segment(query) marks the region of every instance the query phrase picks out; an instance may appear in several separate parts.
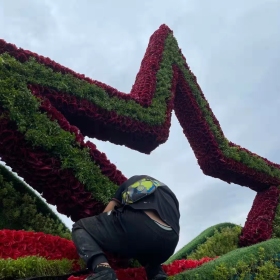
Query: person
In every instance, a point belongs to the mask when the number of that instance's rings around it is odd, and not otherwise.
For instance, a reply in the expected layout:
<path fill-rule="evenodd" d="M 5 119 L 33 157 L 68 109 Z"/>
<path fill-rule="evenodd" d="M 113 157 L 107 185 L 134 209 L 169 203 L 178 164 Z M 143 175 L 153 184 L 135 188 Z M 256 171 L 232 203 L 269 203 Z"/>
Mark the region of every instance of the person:
<path fill-rule="evenodd" d="M 168 186 L 157 180 L 147 175 L 135 175 L 130 178 L 121 185 L 119 187 L 102 214 L 81 219 L 72 225 L 72 239 L 77 249 L 78 254 L 86 263 L 88 268 L 92 273 L 85 279 L 90 280 L 117 280 L 116 274 L 109 264 L 104 252 L 108 252 L 122 256 L 125 258 L 132 258 L 136 260 L 144 267 L 148 280 L 162 280 L 168 278 L 162 267 L 162 263 L 166 261 L 174 252 L 179 240 L 180 227 L 179 222 L 180 216 L 179 203 L 175 195 Z"/>

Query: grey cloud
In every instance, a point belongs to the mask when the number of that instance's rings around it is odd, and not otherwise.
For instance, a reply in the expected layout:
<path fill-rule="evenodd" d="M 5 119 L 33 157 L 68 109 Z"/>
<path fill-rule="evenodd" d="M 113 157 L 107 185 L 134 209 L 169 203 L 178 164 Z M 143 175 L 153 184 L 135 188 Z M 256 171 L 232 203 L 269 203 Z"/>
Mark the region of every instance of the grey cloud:
<path fill-rule="evenodd" d="M 22 48 L 42 43 L 42 41 L 49 37 L 56 26 L 56 22 L 46 1 L 40 1 L 29 0 L 25 1 L 3 1 L 0 6 L 0 12 L 1 16 L 0 19 L 1 29 L 0 36 L 3 37 L 7 41 L 11 40 L 12 44 L 14 38 L 18 38 L 15 40 L 20 43 Z"/>

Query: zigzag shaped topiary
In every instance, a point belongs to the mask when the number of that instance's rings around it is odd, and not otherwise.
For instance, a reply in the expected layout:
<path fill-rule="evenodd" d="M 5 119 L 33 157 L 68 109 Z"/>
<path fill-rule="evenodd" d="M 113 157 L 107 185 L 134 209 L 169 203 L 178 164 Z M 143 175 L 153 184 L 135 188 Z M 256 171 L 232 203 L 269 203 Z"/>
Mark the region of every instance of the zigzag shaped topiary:
<path fill-rule="evenodd" d="M 101 213 L 118 186 L 127 179 L 91 142 L 84 142 L 84 135 L 128 147 L 147 154 L 163 143 L 168 139 L 171 115 L 173 109 L 194 152 L 198 162 L 204 174 L 232 183 L 248 187 L 258 193 L 239 239 L 239 246 L 247 246 L 279 236 L 279 198 L 280 166 L 246 150 L 226 139 L 219 124 L 186 62 L 171 31 L 166 25 L 162 25 L 151 37 L 149 44 L 130 94 L 124 94 L 109 86 L 76 73 L 58 64 L 53 61 L 0 40 L 0 157 L 33 188 L 37 190 L 50 204 L 56 205 L 59 212 L 71 217 L 74 222 L 81 218 Z M 111 257 L 110 262 L 117 268 L 129 266 L 122 261 Z"/>

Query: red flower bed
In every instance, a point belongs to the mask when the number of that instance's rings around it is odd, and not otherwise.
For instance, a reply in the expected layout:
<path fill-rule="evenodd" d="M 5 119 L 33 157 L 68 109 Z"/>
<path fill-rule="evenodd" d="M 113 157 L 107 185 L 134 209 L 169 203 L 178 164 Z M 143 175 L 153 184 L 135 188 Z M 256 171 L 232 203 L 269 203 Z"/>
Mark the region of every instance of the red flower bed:
<path fill-rule="evenodd" d="M 210 258 L 206 257 L 199 260 L 177 260 L 172 263 L 168 265 L 162 265 L 163 269 L 168 276 L 172 276 L 180 273 L 184 271 L 198 267 L 205 263 L 206 263 L 217 258 Z M 116 270 L 116 275 L 117 273 L 118 280 L 145 280 L 147 279 L 145 271 L 143 267 L 139 268 L 135 268 L 123 269 Z M 69 277 L 68 280 L 84 280 L 87 276 L 86 274 L 85 276 L 81 276 L 77 277 L 73 276 Z"/>
<path fill-rule="evenodd" d="M 75 246 L 73 242 L 59 237 L 39 232 L 30 232 L 19 230 L 20 231 L 10 230 L 0 230 L 0 258 L 5 259 L 10 258 L 15 259 L 28 256 L 38 256 L 47 258 L 50 260 L 59 260 L 65 258 L 70 260 L 74 260 L 73 269 L 76 271 L 81 269 L 77 263 L 79 259 Z M 203 263 L 213 260 L 210 258 L 204 258 L 200 260 L 183 260 L 175 261 L 169 265 L 163 265 L 164 271 L 169 275 L 174 275 L 188 269 L 194 268 L 203 264 Z M 117 269 L 117 274 L 120 280 L 139 279 L 146 279 L 144 268 Z M 85 276 L 81 277 L 73 277 L 73 276 L 68 279 L 85 279 Z M 111 264 L 114 269 L 118 268 L 115 264 Z"/>
<path fill-rule="evenodd" d="M 20 257 L 31 256 L 39 256 L 47 258 L 51 260 L 66 258 L 72 260 L 79 259 L 74 243 L 72 241 L 62 238 L 58 236 L 54 236 L 40 232 L 30 232 L 21 230 L 17 231 L 13 230 L 0 230 L 0 258 L 5 259 L 9 258 L 16 259 Z"/>
<path fill-rule="evenodd" d="M 51 260 L 58 260 L 64 258 L 71 260 L 75 260 L 73 269 L 78 270 L 80 269 L 76 262 L 80 259 L 77 253 L 76 248 L 73 242 L 69 240 L 60 237 L 47 234 L 40 232 L 31 232 L 20 230 L 19 231 L 13 230 L 0 230 L 0 258 L 5 259 L 9 258 L 16 259 L 20 257 L 31 256 L 36 256 L 45 257 Z M 111 265 L 115 269 L 120 268 L 127 267 L 127 260 L 117 258 L 111 254 L 106 254 Z"/>
<path fill-rule="evenodd" d="M 239 242 L 240 246 L 248 246 L 270 239 L 272 235 L 273 231 L 273 223 L 275 216 L 276 209 L 279 202 L 280 191 L 277 187 L 272 186 L 268 190 L 261 192 L 257 194 L 254 200 L 253 205 L 248 215 L 247 220 L 241 234 Z"/>

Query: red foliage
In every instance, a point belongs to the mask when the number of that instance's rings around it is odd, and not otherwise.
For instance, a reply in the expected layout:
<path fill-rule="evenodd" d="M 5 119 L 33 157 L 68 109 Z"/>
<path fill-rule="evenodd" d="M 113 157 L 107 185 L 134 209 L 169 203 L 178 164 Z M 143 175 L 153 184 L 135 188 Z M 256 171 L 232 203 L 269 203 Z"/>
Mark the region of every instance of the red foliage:
<path fill-rule="evenodd" d="M 68 169 L 61 169 L 61 163 L 59 159 L 51 156 L 48 152 L 38 147 L 34 148 L 31 144 L 26 141 L 23 134 L 17 131 L 17 127 L 15 123 L 6 118 L 0 118 L 0 152 L 2 160 L 6 162 L 10 166 L 12 166 L 14 171 L 25 179 L 25 181 L 36 189 L 50 204 L 57 205 L 57 210 L 61 213 L 71 217 L 74 222 L 85 217 L 100 214 L 104 209 L 104 205 L 94 199 L 93 194 L 85 190 L 84 185 L 76 179 L 72 171 Z M 0 106 L 0 114 L 4 112 Z"/>
<path fill-rule="evenodd" d="M 147 153 L 154 149 L 160 144 L 165 142 L 168 138 L 169 129 L 171 124 L 171 113 L 173 106 L 173 98 L 169 101 L 166 115 L 166 119 L 163 125 L 150 126 L 146 123 L 130 118 L 130 117 L 118 115 L 115 111 L 109 111 L 98 106 L 85 99 L 82 99 L 67 93 L 61 92 L 36 85 L 30 85 L 29 88 L 33 94 L 44 100 L 44 103 L 49 102 L 52 104 L 50 105 L 40 107 L 44 111 L 48 112 L 56 110 L 61 114 L 51 114 L 53 115 L 52 119 L 56 119 L 60 120 L 63 116 L 67 121 L 76 126 L 79 130 L 79 135 L 83 134 L 89 137 L 105 141 L 110 140 L 110 142 L 121 145 L 125 145 L 129 148 L 135 149 L 140 152 Z M 175 94 L 176 79 L 174 80 L 172 92 Z"/>
<path fill-rule="evenodd" d="M 149 44 L 141 64 L 140 70 L 136 78 L 136 82 L 132 89 L 131 94 L 126 94 L 121 92 L 114 88 L 103 83 L 89 78 L 82 74 L 79 74 L 70 69 L 59 64 L 47 57 L 42 56 L 28 50 L 25 50 L 21 48 L 17 48 L 14 44 L 6 43 L 4 40 L 0 39 L 0 54 L 7 52 L 18 60 L 23 63 L 29 60 L 30 56 L 34 58 L 40 63 L 50 67 L 53 71 L 62 73 L 63 74 L 70 74 L 79 79 L 89 82 L 90 84 L 94 84 L 104 89 L 110 96 L 114 96 L 126 100 L 136 100 L 143 106 L 147 106 L 150 104 L 152 95 L 154 94 L 156 81 L 156 74 L 159 68 L 159 64 L 161 59 L 166 37 L 172 32 L 169 27 L 163 24 L 150 38 Z"/>
<path fill-rule="evenodd" d="M 251 209 L 248 215 L 247 220 L 243 229 L 239 240 L 240 246 L 249 246 L 270 239 L 273 231 L 273 223 L 275 216 L 276 210 L 279 200 L 280 191 L 277 187 L 273 186 L 267 190 L 258 193 L 255 198 Z"/>
<path fill-rule="evenodd" d="M 70 260 L 74 260 L 73 270 L 77 271 L 81 269 L 77 262 L 79 259 L 75 246 L 73 242 L 57 236 L 54 236 L 40 232 L 33 232 L 9 230 L 0 230 L 0 258 L 5 259 L 10 258 L 15 259 L 27 256 L 38 256 L 47 258 L 50 260 L 59 260 L 65 258 Z M 163 265 L 163 270 L 169 275 L 173 275 L 181 272 L 187 269 L 198 267 L 204 263 L 213 260 L 210 258 L 204 258 L 200 260 L 178 260 L 169 265 Z M 117 269 L 117 265 L 111 262 L 112 267 L 117 270 L 117 275 L 119 280 L 140 279 L 146 279 L 145 272 L 143 267 L 139 268 Z M 75 277 L 73 276 L 68 279 L 85 279 L 85 276 L 81 277 Z"/>
<path fill-rule="evenodd" d="M 81 132 L 90 137 L 95 137 L 101 140 L 108 140 L 116 144 L 120 144 L 148 154 L 159 145 L 166 141 L 169 133 L 171 112 L 173 108 L 173 102 L 176 114 L 204 173 L 210 176 L 245 186 L 257 191 L 262 191 L 273 185 L 280 185 L 280 179 L 248 167 L 244 164 L 224 156 L 203 113 L 196 100 L 193 91 L 178 67 L 174 65 L 171 98 L 165 102 L 168 108 L 166 114 L 166 121 L 160 126 L 151 126 L 117 114 L 98 107 L 88 101 L 50 89 L 40 89 L 40 95 L 48 98 L 55 107 L 63 113 L 65 117 L 78 127 Z M 100 82 L 88 78 L 56 63 L 48 58 L 43 57 L 29 51 L 18 48 L 14 45 L 6 43 L 4 40 L 0 40 L 0 54 L 7 52 L 18 60 L 25 63 L 32 56 L 40 63 L 52 68 L 56 72 L 60 72 L 64 74 L 70 74 L 77 78 L 98 86 L 105 90 L 109 95 L 125 100 L 133 100 L 145 107 L 149 106 L 155 91 L 156 81 L 156 76 L 162 57 L 166 37 L 173 32 L 166 25 L 162 25 L 151 37 L 151 38 L 134 85 L 130 94 L 126 94 Z M 191 78 L 205 103 L 204 107 L 207 109 L 222 138 L 224 136 L 218 121 L 211 110 L 194 76 L 191 72 L 185 60 L 184 65 L 189 72 Z M 251 156 L 256 156 L 265 161 L 268 165 L 279 169 L 280 165 L 273 163 L 250 152 L 230 142 L 231 146 L 247 152 Z M 111 175 L 116 178 L 116 173 L 113 166 L 109 164 L 104 164 L 103 172 L 106 168 Z M 184 57 L 178 48 L 179 53 Z"/>
<path fill-rule="evenodd" d="M 20 257 L 31 256 L 37 256 L 46 257 L 52 260 L 65 258 L 71 260 L 75 260 L 73 269 L 75 270 L 80 269 L 76 262 L 79 258 L 74 243 L 71 241 L 60 237 L 47 234 L 40 232 L 30 232 L 22 230 L 17 231 L 15 230 L 0 230 L 0 258 L 4 259 L 9 258 L 16 259 Z M 106 255 L 110 264 L 114 269 L 127 267 L 128 260 L 124 259 L 116 258 L 113 254 L 106 253 Z"/>
<path fill-rule="evenodd" d="M 53 121 L 57 121 L 61 128 L 66 131 L 70 132 L 76 136 L 76 141 L 81 147 L 90 149 L 90 153 L 94 162 L 98 164 L 103 175 L 109 178 L 113 182 L 117 185 L 121 185 L 127 179 L 120 171 L 115 168 L 117 167 L 107 159 L 106 154 L 102 153 L 96 149 L 96 145 L 91 142 L 87 141 L 85 144 L 84 137 L 81 133 L 80 128 L 70 124 L 66 117 L 58 110 L 54 107 L 50 101 L 53 93 L 55 94 L 62 104 L 66 104 L 70 106 L 73 111 L 81 109 L 85 109 L 92 106 L 90 102 L 84 101 L 88 103 L 88 106 L 84 106 L 80 107 L 75 97 L 58 93 L 54 90 L 44 89 L 38 86 L 29 86 L 29 88 L 34 95 L 42 99 L 40 107 L 41 111 L 47 112 L 49 118 Z M 93 115 L 94 118 L 98 119 L 98 115 Z M 48 96 L 48 99 L 44 98 Z"/>
<path fill-rule="evenodd" d="M 51 120 L 57 120 L 62 128 L 75 134 L 77 143 L 82 147 L 89 147 L 92 159 L 98 163 L 103 174 L 116 184 L 121 183 L 126 179 L 107 158 L 105 154 L 99 152 L 93 143 L 84 143 L 82 132 L 86 135 L 118 144 L 122 144 L 142 152 L 149 153 L 168 138 L 171 118 L 171 112 L 173 108 L 195 154 L 199 164 L 204 173 L 210 176 L 245 186 L 260 192 L 272 185 L 280 185 L 280 179 L 249 167 L 242 163 L 226 157 L 221 150 L 206 118 L 194 95 L 194 91 L 182 73 L 177 66 L 173 66 L 173 78 L 171 88 L 171 98 L 166 101 L 167 109 L 165 122 L 160 126 L 151 126 L 111 112 L 105 110 L 86 100 L 64 93 L 34 85 L 28 86 L 32 93 L 43 100 L 40 109 L 48 114 Z M 5 118 L 0 119 L 0 154 L 3 160 L 9 165 L 32 186 L 42 193 L 49 203 L 58 205 L 58 212 L 71 216 L 74 220 L 100 213 L 104 205 L 94 200 L 91 193 L 85 191 L 83 185 L 78 182 L 70 170 L 62 170 L 60 161 L 39 148 L 35 148 L 25 142 L 24 136 L 17 131 L 16 125 Z M 7 52 L 22 63 L 33 57 L 40 63 L 45 65 L 62 74 L 70 74 L 77 78 L 98 86 L 105 90 L 109 95 L 125 100 L 133 100 L 145 107 L 150 105 L 156 86 L 156 75 L 161 61 L 166 37 L 172 32 L 166 25 L 162 25 L 151 37 L 134 85 L 130 94 L 125 94 L 103 83 L 89 79 L 49 59 L 0 40 L 0 54 Z M 268 191 L 257 195 L 243 232 L 240 242 L 247 245 L 265 240 L 271 236 L 273 220 L 277 203 L 276 198 L 276 190 L 272 188 Z M 218 121 L 212 112 L 193 74 L 189 71 L 190 77 L 196 85 L 214 124 L 222 137 L 224 136 Z M 266 159 L 259 157 L 272 167 L 280 169 L 280 165 L 271 162 Z M 230 146 L 245 151 L 252 157 L 256 155 L 230 142 Z M 186 61 L 184 66 L 190 71 Z M 264 197 L 266 202 L 261 202 Z"/>
<path fill-rule="evenodd" d="M 0 258 L 5 259 L 9 258 L 16 259 L 20 257 L 33 256 L 38 256 L 47 258 L 51 260 L 58 260 L 64 258 L 71 260 L 78 260 L 79 258 L 74 244 L 72 241 L 62 238 L 58 236 L 54 236 L 40 232 L 30 232 L 21 230 L 17 231 L 13 230 L 0 230 Z M 75 263 L 75 268 L 81 269 L 79 268 Z"/>
<path fill-rule="evenodd" d="M 168 276 L 172 276 L 187 270 L 195 268 L 201 266 L 201 265 L 217 258 L 218 257 L 214 258 L 203 258 L 199 260 L 177 260 L 172 263 L 168 265 L 162 265 L 163 269 Z M 146 274 L 144 268 L 142 267 L 140 268 L 136 268 L 122 269 L 116 270 L 116 273 L 119 280 L 147 280 Z M 84 280 L 87 276 L 86 274 L 85 276 L 81 276 L 77 277 L 73 276 L 69 277 L 68 280 Z"/>

